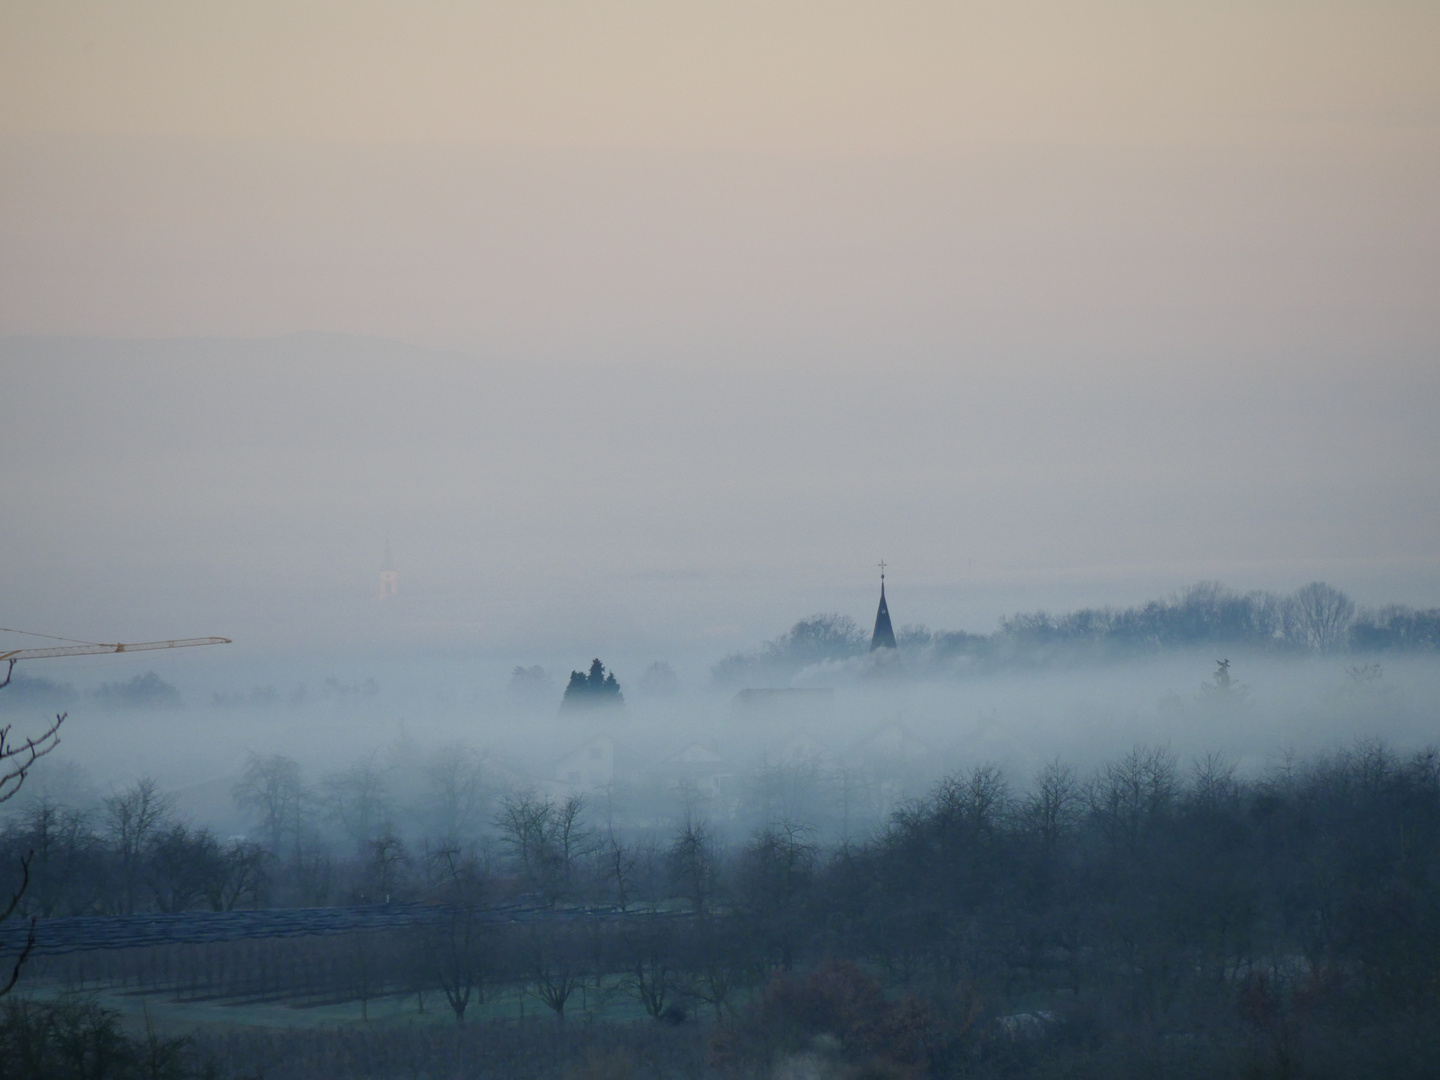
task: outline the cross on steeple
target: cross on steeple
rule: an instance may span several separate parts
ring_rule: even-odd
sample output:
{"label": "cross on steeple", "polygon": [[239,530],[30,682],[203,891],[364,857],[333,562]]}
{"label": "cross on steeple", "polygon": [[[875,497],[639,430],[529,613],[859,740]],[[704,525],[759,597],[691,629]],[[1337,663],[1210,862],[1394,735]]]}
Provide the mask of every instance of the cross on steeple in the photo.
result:
{"label": "cross on steeple", "polygon": [[881,577],[883,582],[885,575],[885,570],[888,564],[882,559],[878,564],[881,571]]}

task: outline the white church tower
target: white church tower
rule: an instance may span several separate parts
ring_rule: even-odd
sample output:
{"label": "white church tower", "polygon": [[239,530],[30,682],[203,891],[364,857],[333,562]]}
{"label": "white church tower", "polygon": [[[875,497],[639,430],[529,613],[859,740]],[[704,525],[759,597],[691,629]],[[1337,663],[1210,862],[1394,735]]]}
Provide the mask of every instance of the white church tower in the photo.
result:
{"label": "white church tower", "polygon": [[379,574],[379,597],[382,601],[387,598],[396,596],[398,592],[398,573],[395,567],[390,547],[387,539]]}

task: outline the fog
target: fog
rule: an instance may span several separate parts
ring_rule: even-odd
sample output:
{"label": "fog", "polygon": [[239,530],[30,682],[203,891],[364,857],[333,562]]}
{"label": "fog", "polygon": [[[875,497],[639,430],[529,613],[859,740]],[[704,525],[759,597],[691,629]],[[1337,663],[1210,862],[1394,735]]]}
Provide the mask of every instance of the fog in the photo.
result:
{"label": "fog", "polygon": [[[362,762],[385,779],[384,815],[416,851],[439,836],[433,770],[448,759],[473,761],[483,789],[465,825],[471,839],[492,836],[499,802],[507,793],[535,791],[550,799],[582,794],[589,819],[630,836],[665,834],[689,815],[700,815],[722,836],[738,841],[775,820],[804,822],[827,842],[870,836],[907,800],[923,796],[943,777],[994,764],[1022,790],[1044,766],[1058,759],[1087,775],[1138,746],[1166,748],[1187,770],[1209,757],[1223,761],[1251,780],[1376,739],[1400,754],[1435,744],[1440,672],[1429,655],[1281,656],[1192,648],[1131,660],[1060,659],[1049,664],[936,674],[923,652],[903,651],[897,671],[867,655],[804,666],[792,678],[760,676],[766,697],[698,671],[657,678],[648,665],[614,666],[626,700],[621,708],[567,709],[560,706],[568,670],[589,662],[533,664],[524,675],[491,663],[406,659],[314,667],[298,662],[261,665],[237,679],[218,656],[104,657],[72,662],[60,687],[16,681],[5,719],[38,719],[49,705],[68,710],[62,743],[8,811],[16,814],[40,799],[91,807],[145,775],[155,778],[187,819],[231,836],[249,834],[256,824],[233,796],[251,756],[279,755],[296,760],[314,790]],[[1211,695],[1217,658],[1229,659],[1238,693],[1221,701]],[[337,825],[317,803],[315,825],[327,833]],[[788,700],[770,688],[778,683],[802,691]],[[586,759],[591,747],[603,747],[603,761]]]}
{"label": "fog", "polygon": [[[525,658],[572,652],[702,667],[817,610],[843,610],[863,621],[881,556],[893,563],[903,621],[982,632],[1016,610],[1134,603],[1212,577],[1238,588],[1292,589],[1316,577],[1338,584],[1362,603],[1440,603],[1440,576],[1427,537],[1435,531],[1436,368],[1416,361],[1182,365],[1157,370],[1091,365],[878,362],[870,366],[745,361],[709,364],[537,362],[440,355],[367,339],[302,336],[276,340],[132,342],[16,338],[3,344],[6,484],[4,609],[8,626],[96,641],[221,634],[238,640],[226,663],[314,651]],[[378,568],[388,541],[402,581],[393,604],[375,602]]]}
{"label": "fog", "polygon": [[1430,1076],[1439,1057],[1440,707],[1440,12],[1423,4],[705,4],[178,5],[150,0],[109,8],[56,2],[0,5],[0,651],[222,636],[229,644],[19,660],[0,694],[0,902],[0,1062],[82,1031],[147,1075],[533,1077],[1151,1076]]}
{"label": "fog", "polygon": [[[101,642],[224,634],[227,647],[24,662],[21,674],[70,686],[65,743],[48,764],[82,767],[95,796],[149,774],[177,793],[194,817],[236,835],[247,829],[229,796],[250,752],[295,757],[313,784],[369,754],[422,760],[454,744],[494,758],[494,786],[563,785],[558,762],[597,733],[615,741],[619,784],[674,787],[664,762],[694,743],[712,748],[731,804],[712,810],[743,834],[742,795],[776,762],[807,762],[828,775],[852,768],[881,729],[904,732],[888,800],[918,795],[943,772],[994,761],[1020,781],[1057,756],[1087,768],[1138,743],[1169,746],[1183,757],[1222,754],[1255,775],[1285,752],[1317,753],[1360,737],[1419,747],[1434,728],[1431,662],[1407,653],[1384,656],[1384,692],[1345,698],[1346,668],[1368,661],[1357,653],[1244,655],[1223,641],[1147,654],[960,669],[912,657],[902,678],[869,680],[847,659],[721,676],[722,659],[751,652],[812,612],[839,611],[866,631],[874,616],[877,560],[887,558],[894,624],[986,635],[1015,612],[1134,605],[1177,594],[1201,578],[1283,594],[1322,577],[1367,606],[1440,604],[1440,576],[1427,537],[1436,533],[1436,368],[1396,361],[1361,372],[1342,361],[1150,371],[1111,363],[1068,372],[1041,364],[846,364],[549,360],[520,364],[336,334],[251,340],[14,338],[4,341],[5,625]],[[565,677],[597,656],[619,677],[627,703],[622,715],[584,720],[559,712]],[[746,687],[831,688],[826,705],[797,717],[737,713],[734,695]],[[1229,654],[1250,696],[1234,715],[1208,716],[1196,701],[1217,660]],[[120,707],[96,692],[150,672],[176,692],[160,708]],[[675,674],[669,693],[647,692],[644,673],[659,662]],[[394,595],[380,597],[380,565],[388,546],[398,575]],[[544,670],[540,686],[516,691],[515,668]],[[7,649],[46,642],[4,631]]]}

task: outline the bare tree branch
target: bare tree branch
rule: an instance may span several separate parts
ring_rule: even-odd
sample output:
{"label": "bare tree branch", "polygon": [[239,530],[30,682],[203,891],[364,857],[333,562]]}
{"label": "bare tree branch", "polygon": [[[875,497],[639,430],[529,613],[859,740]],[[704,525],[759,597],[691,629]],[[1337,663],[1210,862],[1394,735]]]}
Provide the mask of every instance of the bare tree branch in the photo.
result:
{"label": "bare tree branch", "polygon": [[[22,968],[29,958],[35,945],[35,920],[33,916],[30,920],[25,943],[15,961],[8,979],[0,990],[0,997],[7,995],[17,982]],[[30,865],[34,854],[32,850],[20,859],[22,875],[20,884],[10,899],[8,905],[0,915],[0,925],[8,920],[15,912],[28,886]]]}
{"label": "bare tree branch", "polygon": [[[0,804],[11,798],[20,790],[30,768],[37,759],[49,753],[59,744],[58,732],[68,713],[56,714],[54,723],[40,735],[28,738],[22,743],[10,743],[11,724],[0,728]],[[0,997],[7,995],[17,982],[22,968],[29,958],[35,946],[35,920],[31,917],[25,944],[15,960],[8,978],[0,990]],[[30,866],[33,855],[32,851],[21,858],[21,881],[0,917],[1,925],[15,913],[28,886]],[[2,687],[9,685],[16,660],[10,659]]]}
{"label": "bare tree branch", "polygon": [[0,728],[0,802],[6,801],[17,793],[23,783],[29,769],[37,759],[49,753],[59,744],[58,732],[68,713],[56,714],[55,722],[40,735],[28,738],[22,743],[10,743],[11,724]]}

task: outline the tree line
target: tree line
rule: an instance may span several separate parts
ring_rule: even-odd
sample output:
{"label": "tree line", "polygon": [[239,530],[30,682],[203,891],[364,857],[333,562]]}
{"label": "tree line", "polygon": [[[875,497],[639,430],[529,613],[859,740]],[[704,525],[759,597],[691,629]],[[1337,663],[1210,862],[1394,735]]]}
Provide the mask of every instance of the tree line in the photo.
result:
{"label": "tree line", "polygon": [[[864,840],[824,844],[808,822],[777,819],[731,841],[693,814],[649,833],[612,831],[579,796],[560,800],[525,791],[504,794],[490,823],[494,841],[429,845],[389,882],[407,896],[446,905],[447,918],[413,936],[359,935],[284,952],[297,983],[363,1002],[380,993],[437,994],[458,1022],[495,994],[557,1019],[621,995],[643,1016],[706,1028],[708,1067],[718,1075],[767,1076],[786,1062],[890,1076],[1425,1075],[1440,1049],[1440,754],[1403,755],[1371,741],[1310,761],[1287,759],[1253,779],[1214,757],[1183,763],[1165,748],[1140,746],[1086,775],[1055,761],[1021,785],[986,763],[944,778]],[[556,917],[500,926],[482,917],[487,906],[518,897]],[[268,967],[214,961],[231,979]]]}
{"label": "tree line", "polygon": [[[1345,592],[1323,582],[1312,582],[1287,595],[1260,590],[1241,594],[1216,582],[1199,582],[1168,598],[1130,607],[1086,608],[1060,615],[1039,611],[1003,617],[992,634],[932,630],[922,625],[905,625],[897,632],[897,644],[909,663],[944,670],[1029,666],[1066,659],[1120,658],[1201,646],[1230,647],[1283,655],[1440,651],[1440,609],[1418,610],[1397,604],[1362,612]],[[737,684],[791,674],[811,664],[861,657],[868,649],[869,637],[850,617],[832,613],[809,616],[753,652],[732,654],[719,662],[712,673],[720,684]]]}

